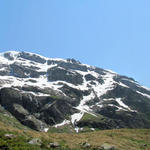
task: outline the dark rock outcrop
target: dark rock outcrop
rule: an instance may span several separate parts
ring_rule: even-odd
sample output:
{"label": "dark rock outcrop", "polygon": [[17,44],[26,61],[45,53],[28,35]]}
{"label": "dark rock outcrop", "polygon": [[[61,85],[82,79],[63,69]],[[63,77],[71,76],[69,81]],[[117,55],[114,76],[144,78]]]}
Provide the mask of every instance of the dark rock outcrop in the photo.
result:
{"label": "dark rock outcrop", "polygon": [[67,116],[75,113],[78,112],[75,108],[73,108],[68,99],[62,99],[58,97],[55,96],[51,97],[35,97],[34,95],[25,93],[21,93],[21,92],[12,88],[5,88],[0,91],[0,104],[13,115],[23,124],[33,129],[41,131],[44,131],[45,128],[47,128],[47,125],[54,125],[57,123],[62,122],[65,118],[66,120]]}
{"label": "dark rock outcrop", "polygon": [[32,55],[29,53],[25,52],[21,52],[18,57],[19,57],[29,60],[34,61],[38,63],[42,63],[42,64],[46,63],[46,60],[38,55],[32,54]]}
{"label": "dark rock outcrop", "polygon": [[81,75],[78,73],[67,70],[62,68],[54,67],[50,69],[47,71],[48,80],[51,81],[55,81],[59,80],[68,82],[76,85],[84,83],[83,82],[83,80],[82,75]]}

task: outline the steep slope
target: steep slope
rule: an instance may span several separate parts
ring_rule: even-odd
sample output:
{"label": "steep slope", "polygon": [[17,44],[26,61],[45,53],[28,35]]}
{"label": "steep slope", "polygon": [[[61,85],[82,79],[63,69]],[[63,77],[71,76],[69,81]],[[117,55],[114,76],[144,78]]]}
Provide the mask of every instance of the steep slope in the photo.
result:
{"label": "steep slope", "polygon": [[43,57],[39,55],[26,52],[19,52],[11,51],[0,54],[0,103],[4,109],[8,111],[13,115],[23,124],[33,129],[43,131],[47,131],[50,126],[58,127],[69,124],[74,127],[77,132],[86,126],[94,130],[93,128],[105,129],[129,127],[130,128],[150,128],[150,90],[147,88],[142,86],[133,79],[128,77],[119,75],[111,71],[83,64],[73,59],[52,59]]}

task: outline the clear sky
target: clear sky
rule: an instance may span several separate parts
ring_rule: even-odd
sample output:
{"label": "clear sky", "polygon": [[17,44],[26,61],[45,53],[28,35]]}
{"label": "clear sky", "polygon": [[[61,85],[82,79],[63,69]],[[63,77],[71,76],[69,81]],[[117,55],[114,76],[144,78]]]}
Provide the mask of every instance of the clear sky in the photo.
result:
{"label": "clear sky", "polygon": [[110,69],[120,74],[132,77],[143,85],[150,87],[150,13],[150,0],[0,0],[0,52],[9,50],[26,51],[40,54],[49,57],[74,58],[84,63],[106,69]]}

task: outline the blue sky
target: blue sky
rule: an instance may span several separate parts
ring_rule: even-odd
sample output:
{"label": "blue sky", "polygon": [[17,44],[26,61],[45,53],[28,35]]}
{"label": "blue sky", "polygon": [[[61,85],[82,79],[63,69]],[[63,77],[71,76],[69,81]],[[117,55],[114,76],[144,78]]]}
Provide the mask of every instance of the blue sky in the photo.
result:
{"label": "blue sky", "polygon": [[134,78],[142,84],[146,86],[150,87],[150,68],[149,70],[150,62],[150,0],[0,0],[0,52],[9,50],[26,51],[40,54],[49,57],[74,58],[84,63],[107,69],[111,69],[120,74],[129,76]]}

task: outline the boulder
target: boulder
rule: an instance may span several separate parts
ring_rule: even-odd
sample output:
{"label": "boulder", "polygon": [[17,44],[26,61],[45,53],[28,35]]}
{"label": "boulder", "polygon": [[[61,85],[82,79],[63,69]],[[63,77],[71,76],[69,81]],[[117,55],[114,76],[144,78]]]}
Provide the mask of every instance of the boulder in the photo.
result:
{"label": "boulder", "polygon": [[56,148],[60,147],[59,143],[55,142],[54,143],[50,143],[49,146],[51,148]]}
{"label": "boulder", "polygon": [[30,116],[26,116],[26,118],[24,120],[20,118],[19,118],[22,124],[23,124],[31,128],[32,129],[43,132],[45,132],[45,129],[48,128],[47,124],[44,122],[40,120],[35,118],[33,115],[28,115]]}
{"label": "boulder", "polygon": [[90,148],[91,146],[89,143],[85,142],[84,143],[83,142],[81,146],[84,148]]}
{"label": "boulder", "polygon": [[103,150],[116,150],[115,146],[111,145],[107,143],[105,143],[101,145],[100,149]]}
{"label": "boulder", "polygon": [[33,138],[33,139],[28,142],[28,143],[32,145],[36,145],[41,146],[42,142],[41,139],[37,138]]}
{"label": "boulder", "polygon": [[17,137],[17,136],[13,134],[8,134],[8,133],[3,136],[9,139],[13,139]]}

